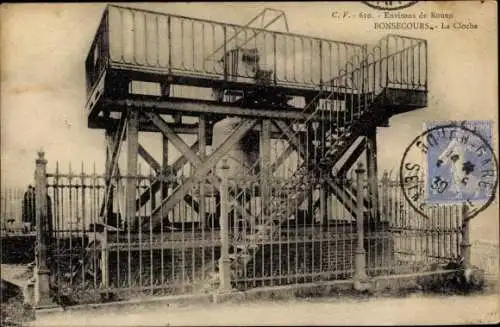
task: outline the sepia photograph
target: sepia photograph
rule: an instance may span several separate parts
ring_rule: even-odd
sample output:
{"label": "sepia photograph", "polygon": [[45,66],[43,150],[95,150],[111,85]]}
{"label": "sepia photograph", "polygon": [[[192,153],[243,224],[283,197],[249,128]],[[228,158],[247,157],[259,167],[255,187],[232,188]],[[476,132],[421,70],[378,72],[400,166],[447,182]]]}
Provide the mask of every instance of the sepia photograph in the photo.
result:
{"label": "sepia photograph", "polygon": [[4,3],[0,7],[0,152],[1,326],[162,326],[317,325],[424,325],[500,323],[499,309],[498,88],[497,1],[373,1],[273,2],[245,2]]}

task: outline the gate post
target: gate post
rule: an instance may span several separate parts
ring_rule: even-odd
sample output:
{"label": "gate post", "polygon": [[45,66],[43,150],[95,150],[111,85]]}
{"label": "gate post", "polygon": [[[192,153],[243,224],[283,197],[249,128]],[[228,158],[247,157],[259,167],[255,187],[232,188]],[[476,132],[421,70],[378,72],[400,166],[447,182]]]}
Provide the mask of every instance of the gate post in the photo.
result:
{"label": "gate post", "polygon": [[469,268],[471,265],[471,253],[470,234],[470,230],[469,226],[470,218],[467,217],[468,207],[466,203],[463,203],[461,210],[462,220],[462,229],[461,227],[462,240],[460,246],[461,251],[461,255],[463,259],[463,264],[464,268]]}
{"label": "gate post", "polygon": [[365,171],[362,164],[358,162],[358,166],[355,170],[356,175],[357,197],[356,234],[357,232],[357,245],[355,253],[355,262],[354,285],[354,290],[363,291],[368,288],[368,277],[366,271],[366,252],[364,246],[364,220],[363,199],[364,201],[363,191],[364,187],[363,182],[363,175]]}
{"label": "gate post", "polygon": [[220,279],[219,290],[222,292],[227,292],[231,290],[231,274],[230,265],[231,261],[229,257],[229,237],[228,233],[229,231],[228,220],[229,216],[228,185],[228,179],[227,172],[229,167],[225,158],[222,165],[220,193],[220,221],[221,253],[219,261],[219,281]]}
{"label": "gate post", "polygon": [[50,306],[53,306],[54,304],[50,296],[50,271],[47,264],[47,248],[49,244],[49,238],[48,219],[48,201],[46,167],[47,161],[45,160],[43,151],[39,151],[36,161],[35,180],[35,201],[36,223],[36,240],[38,248],[36,262],[35,287],[35,306],[38,308]]}

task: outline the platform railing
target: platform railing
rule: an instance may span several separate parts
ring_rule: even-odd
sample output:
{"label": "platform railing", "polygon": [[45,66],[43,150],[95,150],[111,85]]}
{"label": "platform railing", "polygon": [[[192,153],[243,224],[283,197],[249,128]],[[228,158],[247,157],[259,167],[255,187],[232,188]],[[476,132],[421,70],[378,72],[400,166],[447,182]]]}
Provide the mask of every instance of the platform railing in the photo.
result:
{"label": "platform railing", "polygon": [[[108,62],[110,68],[120,68],[128,70],[169,75],[193,76],[203,78],[227,80],[230,68],[221,61],[229,51],[240,49],[257,49],[259,53],[259,70],[272,71],[271,85],[277,85],[295,87],[316,88],[336,76],[351,56],[361,52],[363,45],[258,28],[153,12],[144,10],[113,6],[107,8],[89,54],[86,73],[90,85],[95,83],[97,74],[102,67],[93,63],[93,53],[103,41],[109,50],[101,53],[103,62]],[[255,71],[241,67],[236,75],[238,83],[255,83]]]}
{"label": "platform railing", "polygon": [[[318,89],[329,86],[329,81],[336,80],[343,74],[350,74],[351,83],[360,76],[364,79],[365,89],[375,91],[380,87],[387,86],[421,89],[427,88],[427,44],[425,40],[390,34],[381,39],[376,46],[368,51],[362,45],[263,29],[166,14],[115,6],[109,6],[103,15],[86,60],[86,74],[89,97],[105,70],[113,67],[169,75],[176,74],[222,80],[227,80],[230,74],[239,83],[256,83],[256,73],[252,67],[257,66],[259,70],[271,72],[270,85],[277,85]],[[255,48],[259,53],[254,60],[259,60],[245,68],[241,63],[236,72],[230,72],[230,64],[223,62],[228,52]],[[361,71],[360,61],[367,62]]]}
{"label": "platform railing", "polygon": [[103,15],[98,26],[95,36],[92,42],[88,53],[85,62],[87,93],[90,96],[100,78],[107,68],[109,59],[109,38],[108,29],[109,23],[108,19],[109,15],[107,9]]}

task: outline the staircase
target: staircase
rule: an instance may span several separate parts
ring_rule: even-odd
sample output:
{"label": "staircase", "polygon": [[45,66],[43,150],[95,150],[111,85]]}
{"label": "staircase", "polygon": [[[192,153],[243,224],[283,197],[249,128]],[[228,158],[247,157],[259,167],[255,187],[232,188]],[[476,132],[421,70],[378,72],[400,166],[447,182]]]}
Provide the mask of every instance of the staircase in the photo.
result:
{"label": "staircase", "polygon": [[[251,261],[261,244],[269,242],[280,231],[280,225],[287,220],[292,212],[305,201],[309,191],[311,180],[320,174],[332,175],[331,170],[333,166],[355,141],[359,134],[359,128],[367,125],[366,121],[361,118],[345,127],[342,133],[337,137],[333,132],[330,137],[324,139],[325,143],[328,142],[329,146],[322,147],[320,143],[317,147],[325,148],[326,151],[321,151],[317,157],[322,159],[316,164],[314,158],[312,158],[303,163],[290,179],[280,187],[277,193],[290,190],[291,197],[282,197],[274,196],[270,199],[267,211],[270,213],[261,224],[255,226],[255,231],[251,234],[247,234],[245,239],[235,244],[235,252],[229,255],[232,263],[233,272],[239,277],[243,276],[246,265]],[[333,192],[337,197],[345,206],[354,217],[355,215],[356,202],[346,191],[331,185]],[[363,111],[363,115],[367,115],[370,111],[370,106]]]}
{"label": "staircase", "polygon": [[[426,82],[423,90],[416,87],[414,82],[403,85],[402,77],[396,89],[390,86],[389,64],[391,56],[405,56],[405,48],[379,59],[371,62],[367,60],[361,65],[336,78],[328,88],[319,92],[315,98],[305,107],[304,112],[312,112],[307,120],[313,120],[321,115],[330,114],[331,122],[321,125],[322,136],[312,142],[315,149],[314,155],[306,160],[288,181],[279,187],[273,194],[278,194],[289,189],[294,196],[285,198],[276,196],[270,198],[262,216],[261,222],[243,239],[237,240],[234,244],[234,251],[230,255],[233,277],[243,277],[246,267],[258,251],[262,245],[270,241],[280,230],[280,225],[288,219],[298,206],[302,204],[307,196],[311,180],[319,175],[326,176],[331,176],[333,166],[346,152],[361,134],[363,128],[383,125],[392,114],[408,111],[407,106],[411,109],[426,107]],[[330,180],[328,183],[333,193],[355,218],[356,210],[355,192],[351,191],[351,195]],[[344,94],[346,104],[344,113],[338,111],[327,113],[319,107],[319,98],[325,95],[328,91],[327,101],[338,98],[339,93]],[[373,69],[373,81],[382,81],[380,74],[385,74],[385,83],[369,83],[371,69]],[[385,71],[381,68],[385,61],[387,67]],[[380,49],[383,45],[379,44],[374,50]],[[397,97],[397,103],[390,100]],[[366,58],[375,57],[372,53]]]}

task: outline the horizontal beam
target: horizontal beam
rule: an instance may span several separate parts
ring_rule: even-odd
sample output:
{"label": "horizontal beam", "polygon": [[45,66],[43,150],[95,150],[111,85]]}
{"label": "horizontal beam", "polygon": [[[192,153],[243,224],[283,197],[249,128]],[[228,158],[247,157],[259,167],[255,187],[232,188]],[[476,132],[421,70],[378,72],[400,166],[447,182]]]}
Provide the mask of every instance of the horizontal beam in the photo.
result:
{"label": "horizontal beam", "polygon": [[[198,135],[199,129],[199,123],[183,123],[179,124],[175,123],[166,123],[169,128],[177,134]],[[115,130],[119,120],[115,118],[100,118],[88,123],[90,129],[107,129],[111,131]],[[148,120],[144,120],[139,122],[138,128],[140,132],[160,133],[161,131],[157,126],[153,124]],[[287,136],[279,129],[273,125],[271,127],[271,139],[287,139]],[[260,132],[261,128],[260,125],[257,125],[251,130],[255,132]],[[207,128],[207,135],[212,136],[214,131],[210,128]],[[295,131],[293,132],[299,136],[303,136],[306,132],[299,132]],[[212,126],[212,124],[207,124],[208,126]]]}
{"label": "horizontal beam", "polygon": [[[92,129],[108,129],[114,131],[120,119],[112,118],[100,118],[100,117],[88,122],[88,127]],[[170,128],[177,134],[198,134],[198,124],[196,123],[188,124],[184,123],[180,124],[174,123],[167,123]],[[153,132],[155,133],[160,131],[156,126],[152,124],[147,120],[139,120],[138,130],[141,132]]]}
{"label": "horizontal beam", "polygon": [[[221,74],[208,74],[205,76],[190,76],[186,74],[166,71],[162,72],[156,71],[148,71],[143,67],[112,62],[109,73],[119,79],[133,80],[157,83],[163,82],[168,78],[171,85],[180,85],[200,87],[203,88],[248,91],[254,91],[260,86],[253,82],[233,81],[220,79]],[[267,85],[266,88],[269,92],[278,93],[292,96],[315,97],[320,92],[319,85],[314,84],[292,83],[283,83],[283,85]],[[333,97],[336,99],[344,99],[351,94],[346,90],[342,92],[334,92]],[[323,94],[319,94],[321,98],[331,97],[331,92],[325,90]],[[326,89],[331,87],[325,85]]]}
{"label": "horizontal beam", "polygon": [[[304,121],[308,119],[310,114],[303,112],[301,108],[293,109],[274,108],[270,109],[266,109],[246,108],[233,105],[220,103],[215,101],[191,100],[176,98],[170,98],[172,99],[159,101],[156,99],[138,99],[116,100],[109,99],[103,100],[103,109],[116,112],[121,112],[120,108],[136,108],[143,111],[151,111],[158,114],[166,114],[183,113],[198,116],[202,114],[214,114],[228,116],[239,116],[251,118],[277,119],[284,120]],[[315,115],[311,120],[330,121],[328,113],[324,115]]]}

